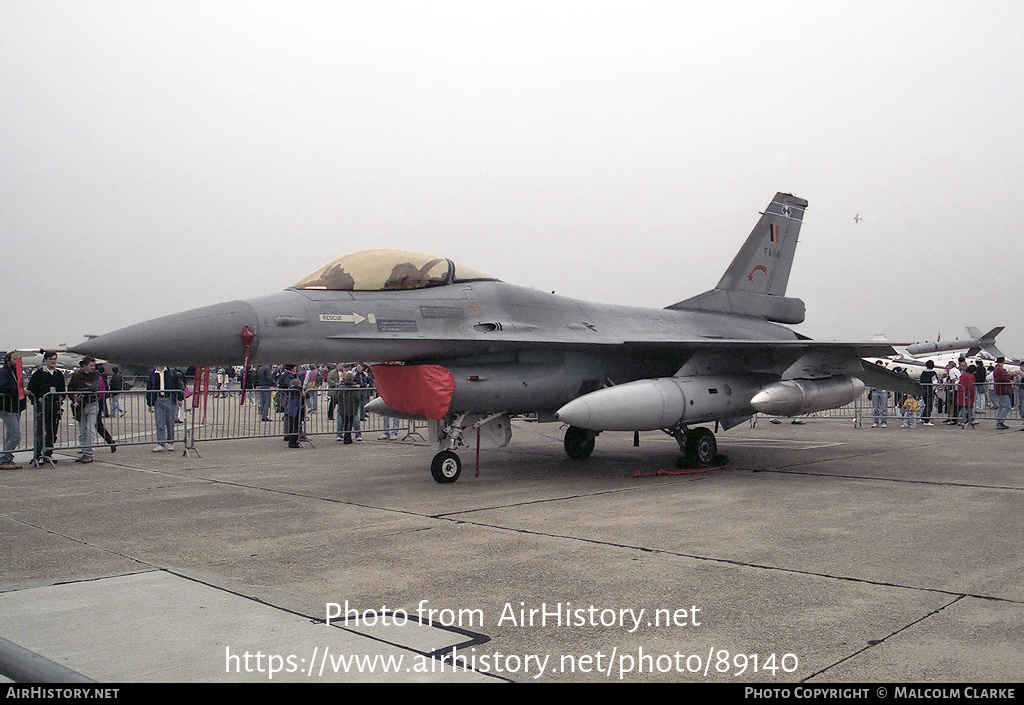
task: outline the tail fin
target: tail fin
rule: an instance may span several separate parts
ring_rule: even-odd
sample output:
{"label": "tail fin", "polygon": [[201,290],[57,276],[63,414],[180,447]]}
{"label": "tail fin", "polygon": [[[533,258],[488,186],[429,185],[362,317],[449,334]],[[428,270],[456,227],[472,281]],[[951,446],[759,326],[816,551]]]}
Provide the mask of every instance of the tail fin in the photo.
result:
{"label": "tail fin", "polygon": [[715,289],[673,305],[670,309],[712,311],[761,317],[783,323],[801,323],[804,319],[804,305],[801,300],[784,296],[787,287],[803,216],[808,204],[806,200],[784,193],[777,193],[728,268]]}
{"label": "tail fin", "polygon": [[744,291],[773,296],[785,296],[796,247],[798,236],[807,202],[790,194],[777,193],[718,284],[717,289]]}
{"label": "tail fin", "polygon": [[[979,339],[980,345],[980,350],[984,351],[994,359],[1005,356],[995,345],[995,338],[1005,328],[1001,326],[993,329],[983,335],[981,335],[977,328],[967,326],[967,330],[974,338]],[[972,355],[977,355],[977,352],[971,352]]]}

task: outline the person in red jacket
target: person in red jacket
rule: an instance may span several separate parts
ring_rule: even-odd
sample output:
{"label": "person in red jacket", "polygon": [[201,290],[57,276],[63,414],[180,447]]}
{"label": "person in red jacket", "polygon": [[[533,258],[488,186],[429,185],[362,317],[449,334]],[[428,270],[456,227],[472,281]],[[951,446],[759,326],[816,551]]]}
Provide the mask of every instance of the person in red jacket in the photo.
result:
{"label": "person in red jacket", "polygon": [[996,429],[1007,430],[1005,420],[1011,407],[1011,399],[1013,392],[1013,385],[1011,376],[1004,368],[1005,357],[998,357],[992,376],[993,390],[997,408],[997,422]]}
{"label": "person in red jacket", "polygon": [[961,374],[957,383],[957,404],[960,408],[960,421],[959,425],[964,429],[969,422],[973,429],[976,425],[976,421],[974,415],[974,405],[976,394],[976,378],[969,370],[965,361],[961,361],[960,366]]}

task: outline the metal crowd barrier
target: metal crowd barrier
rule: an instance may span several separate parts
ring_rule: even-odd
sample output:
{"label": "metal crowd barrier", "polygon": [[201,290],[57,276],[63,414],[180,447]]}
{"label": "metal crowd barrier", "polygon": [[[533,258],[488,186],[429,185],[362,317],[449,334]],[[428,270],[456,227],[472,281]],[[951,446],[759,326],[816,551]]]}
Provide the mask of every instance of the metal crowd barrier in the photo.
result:
{"label": "metal crowd barrier", "polygon": [[[203,441],[285,436],[285,416],[276,408],[275,397],[281,389],[246,389],[244,405],[241,389],[211,390],[205,395],[191,396],[192,385],[188,385],[189,395],[179,407],[173,443],[185,453],[197,452],[196,443]],[[15,451],[34,451],[34,458],[56,451],[82,450],[73,404],[78,392],[50,392],[39,404],[29,403],[19,419],[21,441]],[[105,392],[99,404],[98,422],[94,434],[93,451],[114,450],[119,446],[157,444],[157,435],[153,415],[147,406],[146,389],[134,388],[119,393]],[[336,412],[329,418],[334,388],[321,387],[304,393],[305,407],[300,429],[301,442],[311,442],[310,437],[339,436]],[[362,412],[358,434],[377,434],[386,432],[403,440],[411,438],[424,439],[426,423],[392,419]],[[873,402],[865,394],[849,405],[797,417],[794,421],[806,418],[849,420],[858,428],[874,420]],[[931,419],[933,423],[956,423],[959,419],[955,385],[936,384]],[[991,392],[992,383],[977,384],[974,420],[995,421],[997,417],[996,398]],[[47,446],[39,412],[52,404],[61,411],[53,445]],[[1007,421],[1024,421],[1024,386],[1015,383]],[[887,421],[902,422],[901,395],[889,393],[885,409]],[[268,395],[268,421],[259,417],[260,395]],[[375,388],[359,388],[362,405],[376,397]],[[750,422],[752,428],[764,417],[776,422],[782,420],[755,413]],[[920,425],[924,416],[920,404],[914,421]]]}
{"label": "metal crowd barrier", "polygon": [[[820,418],[849,420],[858,428],[875,421],[874,401],[869,399],[866,391],[861,397],[847,405],[797,417],[797,421],[803,418]],[[935,384],[929,417],[933,423],[957,423],[960,419],[959,408],[956,403],[957,386],[943,383]],[[975,421],[996,421],[998,412],[996,396],[992,393],[993,383],[987,382],[975,384],[975,403],[972,409]],[[884,416],[888,422],[895,420],[901,424],[906,417],[902,407],[907,395],[888,392]],[[1014,382],[1014,394],[1010,396],[1011,406],[1005,420],[1024,421],[1024,415],[1020,412],[1024,404],[1024,387]],[[924,407],[925,399],[924,395],[917,397],[918,407],[914,417],[915,424],[920,425],[926,417]],[[755,426],[760,418],[774,418],[758,414],[751,421],[751,427]]]}
{"label": "metal crowd barrier", "polygon": [[[277,388],[254,388],[244,390],[246,400],[242,403],[242,389],[210,390],[206,398],[189,399],[184,403],[192,417],[185,425],[189,434],[185,451],[193,449],[197,441],[285,436],[286,431],[285,414],[280,409],[287,398],[288,391]],[[341,388],[320,387],[302,393],[303,402],[300,417],[299,439],[306,443],[311,436],[334,436],[341,439],[346,432],[340,424],[333,397]],[[375,387],[356,388],[360,398],[360,406],[358,431],[354,426],[349,432],[353,441],[362,440],[362,434],[390,433],[399,440],[414,438],[423,440],[424,436],[420,431],[426,428],[426,422],[394,419],[365,412],[362,406],[377,397]],[[260,416],[261,396],[266,405],[267,421]]]}
{"label": "metal crowd barrier", "polygon": [[[285,415],[276,408],[274,397],[281,389],[246,389],[244,404],[241,389],[223,390],[192,396],[190,386],[188,395],[179,406],[172,439],[165,441],[184,453],[197,452],[196,443],[203,441],[285,436]],[[81,392],[50,392],[36,405],[30,401],[20,419],[21,441],[16,451],[33,451],[33,464],[46,463],[44,456],[53,452],[82,451],[84,445],[80,441],[81,424],[76,418],[75,400]],[[92,453],[115,452],[118,447],[133,445],[154,445],[158,443],[154,415],[149,409],[146,389],[133,389],[116,393],[104,392],[98,403],[97,422],[92,434]],[[333,389],[323,387],[303,393],[305,402],[300,431],[303,442],[312,443],[309,437],[328,436],[343,437],[344,431],[339,433],[336,413],[328,419]],[[360,422],[358,434],[380,434],[387,432],[396,440],[424,439],[426,423],[394,419],[364,412],[361,407]],[[58,425],[51,444],[47,442],[45,428],[49,416],[47,409],[57,409]],[[361,406],[376,397],[375,388],[359,388]],[[259,417],[259,397],[263,393],[269,397],[266,422]]]}

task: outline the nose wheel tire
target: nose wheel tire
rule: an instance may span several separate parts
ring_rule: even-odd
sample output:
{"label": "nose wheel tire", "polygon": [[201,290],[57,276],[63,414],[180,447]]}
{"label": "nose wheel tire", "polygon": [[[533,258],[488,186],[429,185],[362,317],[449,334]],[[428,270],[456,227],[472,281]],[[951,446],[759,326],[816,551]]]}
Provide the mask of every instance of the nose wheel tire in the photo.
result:
{"label": "nose wheel tire", "polygon": [[455,482],[459,477],[461,473],[461,461],[458,455],[452,451],[441,451],[434,456],[431,466],[431,473],[435,481],[443,484]]}

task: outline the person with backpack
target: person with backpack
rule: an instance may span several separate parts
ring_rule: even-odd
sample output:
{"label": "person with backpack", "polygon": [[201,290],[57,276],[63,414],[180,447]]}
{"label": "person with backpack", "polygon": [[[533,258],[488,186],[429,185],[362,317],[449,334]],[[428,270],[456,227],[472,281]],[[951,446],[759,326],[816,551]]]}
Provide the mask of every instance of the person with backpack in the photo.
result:
{"label": "person with backpack", "polygon": [[362,392],[355,380],[355,373],[350,370],[344,373],[343,381],[339,389],[339,399],[336,410],[337,420],[337,441],[341,441],[346,444],[352,444],[352,434],[356,434],[356,440],[361,440],[360,423],[361,396]]}
{"label": "person with backpack", "polygon": [[283,412],[285,416],[285,438],[290,448],[301,448],[299,442],[301,431],[301,427],[305,412],[304,403],[304,396],[302,390],[302,383],[296,374],[294,364],[287,364],[278,381],[278,386],[282,391],[278,392],[279,397],[283,402]]}
{"label": "person with backpack", "polygon": [[923,397],[923,405],[921,410],[922,426],[932,426],[931,415],[936,396],[935,392],[937,379],[937,374],[934,369],[934,361],[929,359],[926,363],[926,369],[922,372],[919,380],[924,392]]}
{"label": "person with backpack", "polygon": [[317,402],[318,390],[321,380],[317,366],[309,365],[305,373],[303,380],[303,389],[305,397],[305,402],[309,413],[315,413],[317,408]]}

